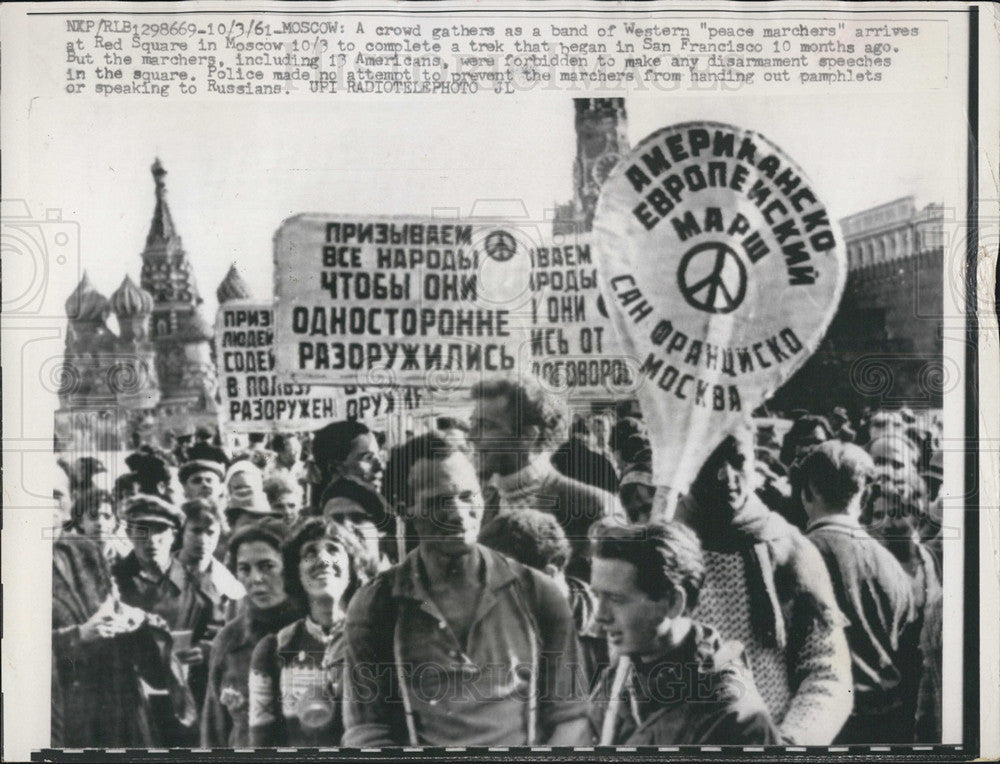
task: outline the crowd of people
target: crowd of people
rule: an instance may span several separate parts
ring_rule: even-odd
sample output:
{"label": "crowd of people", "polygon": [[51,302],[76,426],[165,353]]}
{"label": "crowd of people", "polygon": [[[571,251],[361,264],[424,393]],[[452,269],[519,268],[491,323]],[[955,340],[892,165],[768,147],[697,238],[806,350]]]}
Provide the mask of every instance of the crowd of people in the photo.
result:
{"label": "crowd of people", "polygon": [[143,445],[125,459],[129,471],[103,487],[106,466],[92,456],[61,462],[67,481],[55,494],[66,518],[53,555],[52,745],[56,747],[249,746],[804,745],[941,741],[941,424],[922,425],[912,411],[790,412],[787,433],[759,422],[724,438],[669,516],[663,515],[652,473],[652,446],[642,417],[611,412],[574,416],[530,378],[482,382],[470,392],[471,421],[442,417],[396,444],[359,422],[337,421],[312,434],[253,435],[247,447],[230,454],[209,427],[161,448]]}

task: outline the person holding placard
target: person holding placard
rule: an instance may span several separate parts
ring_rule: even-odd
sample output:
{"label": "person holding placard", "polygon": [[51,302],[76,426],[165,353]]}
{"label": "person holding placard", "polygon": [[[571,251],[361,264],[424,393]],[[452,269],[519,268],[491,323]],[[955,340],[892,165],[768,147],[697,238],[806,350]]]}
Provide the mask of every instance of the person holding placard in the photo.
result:
{"label": "person holding placard", "polygon": [[850,654],[844,631],[845,620],[838,607],[828,571],[818,551],[798,529],[760,503],[751,486],[754,464],[753,434],[748,426],[723,440],[700,469],[688,494],[679,500],[675,517],[697,531],[705,551],[706,579],[693,617],[716,627],[725,639],[737,639],[745,645],[757,686],[779,729],[783,743],[791,745],[829,745],[837,736],[853,708]]}

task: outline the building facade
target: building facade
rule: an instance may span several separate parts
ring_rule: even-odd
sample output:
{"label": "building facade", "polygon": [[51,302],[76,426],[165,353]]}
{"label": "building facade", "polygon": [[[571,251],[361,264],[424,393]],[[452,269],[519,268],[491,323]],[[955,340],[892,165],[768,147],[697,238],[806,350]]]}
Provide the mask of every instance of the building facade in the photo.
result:
{"label": "building facade", "polygon": [[803,408],[823,413],[840,404],[855,413],[866,407],[937,409],[942,405],[943,388],[949,381],[943,362],[943,285],[946,221],[942,204],[917,205],[910,195],[841,219],[841,228],[849,266],[848,280],[839,310],[817,352],[774,396],[769,406],[777,410]]}

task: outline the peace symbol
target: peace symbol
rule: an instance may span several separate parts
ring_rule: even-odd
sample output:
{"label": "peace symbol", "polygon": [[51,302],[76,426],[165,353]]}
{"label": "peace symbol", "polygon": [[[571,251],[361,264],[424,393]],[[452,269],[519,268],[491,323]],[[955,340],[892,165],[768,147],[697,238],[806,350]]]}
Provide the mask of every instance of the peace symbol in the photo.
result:
{"label": "peace symbol", "polygon": [[493,259],[499,262],[504,262],[511,259],[515,255],[517,247],[517,243],[513,236],[507,232],[502,230],[496,230],[487,235],[485,242],[485,249],[487,254]]}
{"label": "peace symbol", "polygon": [[681,259],[678,274],[678,284],[684,298],[691,307],[714,314],[725,314],[734,311],[742,302],[746,293],[747,272],[743,263],[735,251],[725,244],[718,242],[706,242],[693,247]]}

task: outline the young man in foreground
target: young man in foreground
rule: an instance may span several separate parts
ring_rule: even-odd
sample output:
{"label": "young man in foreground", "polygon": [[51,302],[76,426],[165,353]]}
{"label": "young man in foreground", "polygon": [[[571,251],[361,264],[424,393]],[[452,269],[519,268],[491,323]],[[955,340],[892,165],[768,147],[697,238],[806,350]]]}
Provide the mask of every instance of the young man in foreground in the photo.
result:
{"label": "young man in foreground", "polygon": [[595,742],[602,745],[762,745],[779,743],[778,733],[756,688],[740,642],[722,640],[714,628],[690,619],[706,570],[697,536],[690,529],[676,522],[622,527],[601,522],[593,530],[592,588],[598,599],[597,622],[607,635],[612,661],[591,698],[591,721]]}

